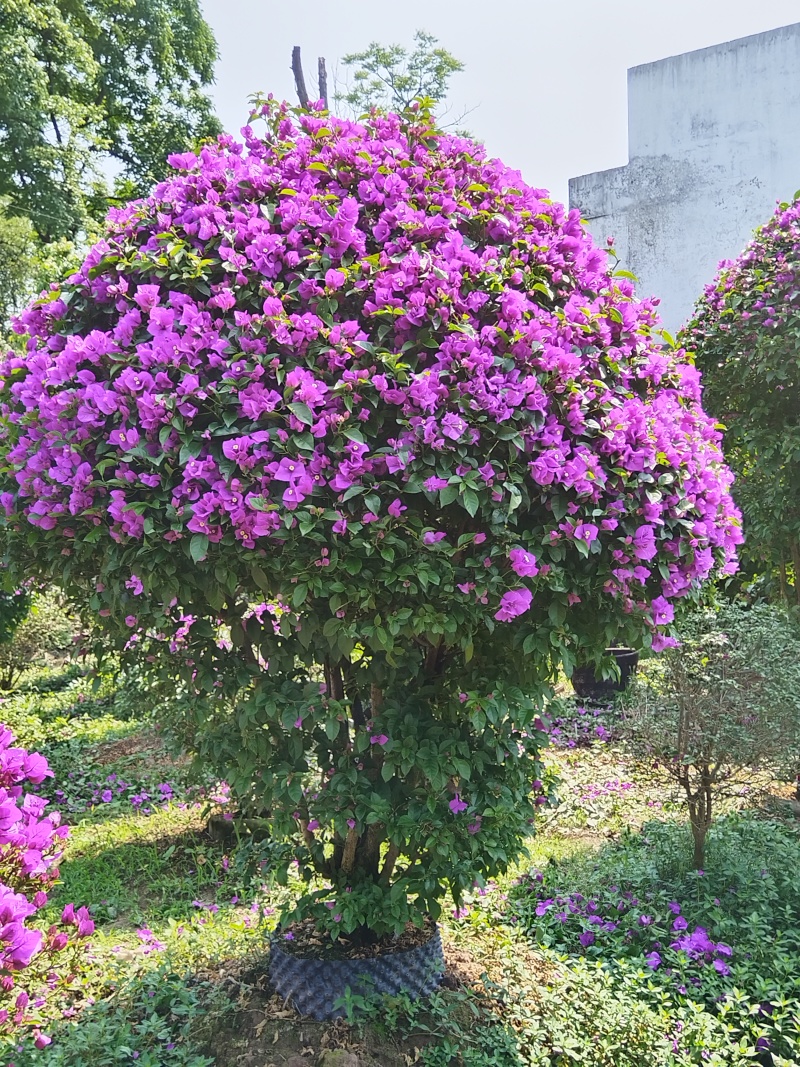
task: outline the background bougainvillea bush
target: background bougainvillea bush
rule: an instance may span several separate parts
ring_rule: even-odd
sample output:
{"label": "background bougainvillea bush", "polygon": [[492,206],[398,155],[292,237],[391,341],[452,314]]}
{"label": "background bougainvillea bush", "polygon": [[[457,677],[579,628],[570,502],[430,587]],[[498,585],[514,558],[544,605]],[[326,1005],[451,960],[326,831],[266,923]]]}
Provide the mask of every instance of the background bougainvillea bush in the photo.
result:
{"label": "background bougainvillea bush", "polygon": [[737,475],[736,498],[744,513],[749,538],[745,555],[751,573],[764,575],[775,569],[784,599],[789,599],[789,581],[794,580],[794,600],[800,604],[800,266],[800,198],[778,206],[773,217],[756,231],[752,241],[736,261],[722,261],[717,277],[708,285],[681,337],[682,344],[696,353],[697,366],[703,371],[705,405],[726,424],[726,455]]}
{"label": "background bougainvillea bush", "polygon": [[29,1032],[38,1048],[45,1047],[51,1040],[37,1025],[46,1000],[59,992],[74,977],[76,953],[80,951],[79,941],[93,933],[94,926],[87,909],[69,904],[64,909],[59,923],[51,924],[45,932],[34,925],[36,915],[48,902],[47,890],[57,878],[62,843],[69,830],[60,824],[60,813],[44,814],[49,802],[32,791],[32,787],[40,786],[52,773],[44,756],[13,745],[14,735],[0,724],[0,1036]]}
{"label": "background bougainvillea bush", "polygon": [[170,684],[174,727],[269,826],[267,860],[278,873],[295,859],[312,886],[300,909],[332,932],[384,934],[437,909],[446,886],[455,894],[508,866],[546,793],[538,759],[545,723],[537,717],[553,671],[621,641],[664,647],[676,603],[716,570],[731,572],[741,532],[714,426],[700,408],[699,375],[685,356],[656,342],[654,307],[636,301],[629,280],[607,273],[605,252],[593,246],[578,220],[472,142],[437,132],[424,109],[354,123],[268,101],[255,114],[267,127],[171,159],[175,174],[149,197],[112,214],[107,233],[78,272],[34,304],[17,323],[29,337],[26,355],[9,355],[4,365],[2,469],[8,559],[12,570],[52,577],[88,601],[104,637]]}

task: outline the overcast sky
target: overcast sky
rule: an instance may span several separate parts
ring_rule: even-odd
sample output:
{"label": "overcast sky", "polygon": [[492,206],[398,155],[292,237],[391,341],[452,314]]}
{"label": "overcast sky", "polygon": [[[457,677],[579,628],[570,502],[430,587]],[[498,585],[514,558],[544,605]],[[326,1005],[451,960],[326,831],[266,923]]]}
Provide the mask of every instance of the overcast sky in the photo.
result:
{"label": "overcast sky", "polygon": [[301,45],[309,90],[318,55],[326,57],[329,72],[335,72],[340,56],[366,47],[370,42],[410,44],[415,29],[425,29],[466,65],[463,72],[453,77],[450,96],[455,110],[473,109],[463,122],[491,153],[522,172],[528,184],[548,188],[554,197],[565,201],[569,177],[621,165],[627,161],[626,71],[629,67],[800,21],[798,0],[567,0],[546,3],[539,0],[408,0],[395,4],[381,0],[282,0],[200,0],[216,35],[220,53],[213,93],[218,113],[227,129],[235,132],[247,121],[247,97],[258,90],[295,100],[290,64],[292,46]]}

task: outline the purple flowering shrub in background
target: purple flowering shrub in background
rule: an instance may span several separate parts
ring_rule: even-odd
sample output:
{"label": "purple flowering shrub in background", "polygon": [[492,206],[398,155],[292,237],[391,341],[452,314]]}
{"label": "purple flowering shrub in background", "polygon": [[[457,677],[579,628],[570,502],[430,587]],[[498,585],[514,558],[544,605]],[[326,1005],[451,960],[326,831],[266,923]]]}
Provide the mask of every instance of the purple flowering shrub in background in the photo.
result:
{"label": "purple flowering shrub in background", "polygon": [[735,261],[723,261],[713,282],[707,286],[679,340],[695,354],[697,365],[704,375],[704,403],[726,424],[726,455],[737,475],[735,496],[744,513],[749,534],[745,556],[749,577],[764,576],[783,600],[800,604],[800,347],[800,312],[797,299],[800,285],[800,198],[796,195],[793,202],[779,204],[773,217],[756,231],[750,244]]}
{"label": "purple flowering shrub in background", "polygon": [[62,854],[61,843],[68,833],[67,827],[60,825],[60,813],[43,814],[48,801],[27,789],[40,785],[52,774],[44,757],[13,746],[14,736],[7,728],[0,726],[0,1034],[14,1033],[19,1027],[31,1031],[36,1046],[42,1048],[51,1041],[37,1026],[38,1011],[49,995],[70,981],[74,971],[77,942],[93,933],[94,925],[86,908],[68,904],[64,909],[59,923],[50,925],[45,933],[30,924],[34,917],[48,903],[47,889],[58,877],[58,862]]}
{"label": "purple flowering shrub in background", "polygon": [[439,911],[440,898],[500,872],[518,855],[536,809],[543,727],[536,716],[557,668],[599,656],[612,641],[665,647],[676,604],[716,571],[732,573],[740,530],[717,430],[701,409],[698,373],[682,353],[657,342],[654,305],[636,300],[629,279],[612,274],[578,219],[469,140],[439,133],[424,109],[349,122],[267,100],[252,115],[267,126],[172,159],[173,173],[149,198],[112,213],[107,232],[79,270],[20,316],[17,329],[29,335],[25,356],[10,354],[3,366],[2,502],[9,566],[56,579],[89,605],[104,643],[151,667],[170,694],[166,719],[239,799],[269,820],[273,864],[326,880],[301,903],[331,934],[386,933]]}

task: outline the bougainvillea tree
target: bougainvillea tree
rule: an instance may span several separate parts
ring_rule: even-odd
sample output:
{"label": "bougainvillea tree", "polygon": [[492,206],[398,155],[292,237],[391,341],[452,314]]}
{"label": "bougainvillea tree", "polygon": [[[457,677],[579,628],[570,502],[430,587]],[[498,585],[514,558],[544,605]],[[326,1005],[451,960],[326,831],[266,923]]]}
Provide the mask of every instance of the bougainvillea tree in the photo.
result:
{"label": "bougainvillea tree", "polygon": [[312,885],[301,909],[332,931],[385,933],[438,910],[441,896],[503,869],[519,852],[540,796],[541,699],[555,668],[621,639],[664,645],[675,603],[717,569],[731,570],[740,531],[715,428],[700,408],[698,374],[684,356],[655,343],[653,307],[635,300],[628,280],[607,274],[606,256],[584,233],[578,220],[470,141],[437,133],[424,110],[355,124],[269,101],[258,110],[267,127],[171,160],[175,173],[147,199],[117,212],[80,271],[33,305],[18,324],[30,337],[25,357],[10,356],[3,369],[3,496],[10,564],[84,591],[107,637],[173,676],[172,706],[183,700],[187,737],[269,823],[273,866],[296,861]]}
{"label": "bougainvillea tree", "polygon": [[790,204],[782,203],[736,261],[722,261],[716,280],[707,286],[680,341],[696,353],[696,361],[703,374],[705,406],[726,424],[726,456],[737,475],[736,498],[744,513],[747,533],[746,556],[756,573],[777,569],[784,597],[788,593],[787,570],[794,576],[794,598],[800,604],[800,198]]}

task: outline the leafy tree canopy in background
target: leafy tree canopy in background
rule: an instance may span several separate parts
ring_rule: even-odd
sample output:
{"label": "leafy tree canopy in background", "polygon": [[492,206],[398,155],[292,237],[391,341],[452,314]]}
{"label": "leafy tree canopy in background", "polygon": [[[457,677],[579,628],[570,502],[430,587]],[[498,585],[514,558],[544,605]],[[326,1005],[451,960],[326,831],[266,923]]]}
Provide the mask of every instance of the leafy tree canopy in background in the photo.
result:
{"label": "leafy tree canopy in background", "polygon": [[[202,17],[197,0],[0,0],[0,195],[5,199],[7,215],[29,218],[42,242],[74,237],[106,212],[109,169],[117,172],[118,193],[126,197],[144,194],[166,171],[166,155],[219,131],[204,89],[212,80],[216,45],[210,28]],[[14,240],[26,239],[11,227]]]}
{"label": "leafy tree canopy in background", "polygon": [[800,357],[800,198],[779,205],[773,218],[757,230],[752,241],[735,262],[722,262],[718,275],[706,289],[679,341],[696,352],[696,362],[703,375],[705,404],[727,425],[725,454],[737,475],[735,496],[744,513],[747,541],[745,557],[757,573],[778,569],[784,597],[793,576],[796,598],[800,602]]}
{"label": "leafy tree canopy in background", "polygon": [[421,30],[414,33],[414,47],[411,51],[400,45],[384,46],[374,41],[363,51],[345,55],[342,60],[345,67],[353,68],[352,83],[345,92],[336,94],[336,104],[347,104],[355,115],[369,111],[373,106],[393,111],[404,111],[415,99],[426,98],[438,103],[444,101],[451,76],[463,70],[465,65],[443,48],[439,47],[437,38]]}

